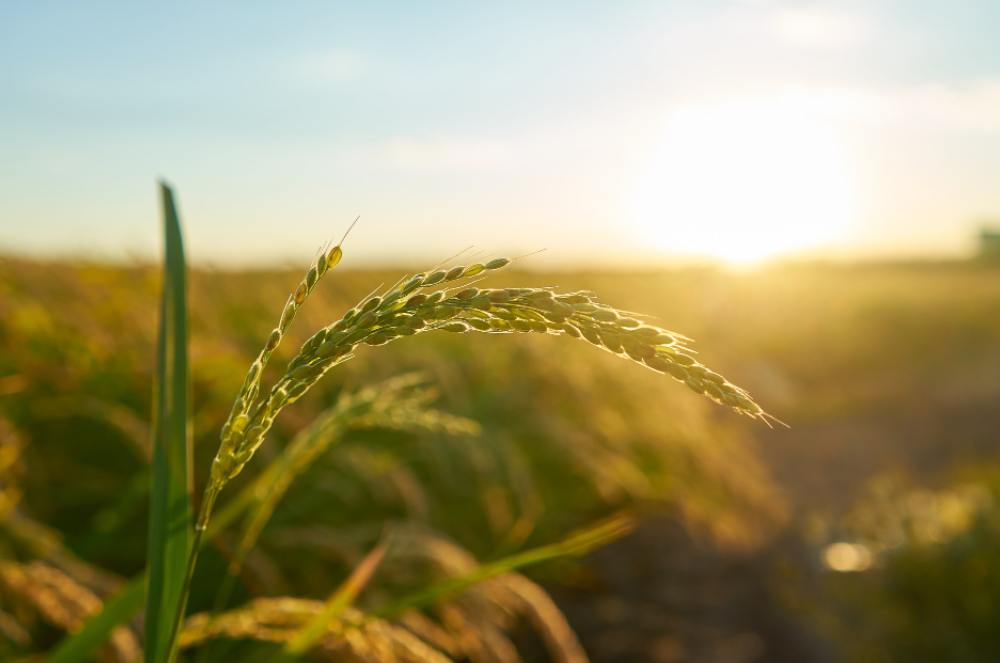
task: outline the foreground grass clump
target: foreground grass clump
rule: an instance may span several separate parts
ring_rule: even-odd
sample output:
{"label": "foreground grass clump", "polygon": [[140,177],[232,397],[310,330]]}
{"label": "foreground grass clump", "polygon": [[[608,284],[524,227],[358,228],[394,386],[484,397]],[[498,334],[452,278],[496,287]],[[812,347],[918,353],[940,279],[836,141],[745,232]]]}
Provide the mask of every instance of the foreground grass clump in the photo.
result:
{"label": "foreground grass clump", "polygon": [[[473,279],[505,267],[512,261],[505,257],[405,276],[385,291],[374,291],[335,322],[313,334],[290,361],[285,372],[265,394],[261,388],[263,372],[295,316],[322,277],[341,261],[343,253],[340,243],[321,255],[288,299],[277,324],[249,371],[221,433],[221,439],[195,525],[195,536],[183,590],[185,601],[203,533],[207,529],[214,504],[223,487],[243,470],[261,444],[282,409],[302,397],[330,369],[353,358],[359,345],[378,346],[433,330],[455,333],[534,333],[564,335],[584,341],[685,383],[689,388],[743,414],[766,421],[769,416],[742,390],[694,359],[683,335],[641,322],[639,318],[601,303],[592,292],[561,293],[552,288],[515,288],[481,289],[468,283]],[[183,599],[176,618],[178,625],[185,606]]]}

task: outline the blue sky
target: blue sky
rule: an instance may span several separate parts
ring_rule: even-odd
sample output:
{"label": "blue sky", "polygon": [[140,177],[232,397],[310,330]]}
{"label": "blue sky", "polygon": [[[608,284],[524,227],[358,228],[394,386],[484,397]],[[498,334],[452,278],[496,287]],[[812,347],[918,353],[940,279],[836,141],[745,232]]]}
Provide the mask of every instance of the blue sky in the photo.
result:
{"label": "blue sky", "polygon": [[976,218],[1000,212],[1000,2],[972,2],[774,2],[376,3],[135,3],[7,2],[0,13],[0,251],[121,257],[155,255],[159,245],[154,181],[163,175],[178,188],[191,253],[197,260],[231,263],[301,259],[362,214],[352,247],[362,262],[443,257],[471,243],[493,252],[548,248],[545,261],[655,260],[694,255],[752,259],[788,253],[879,254],[965,251]]}

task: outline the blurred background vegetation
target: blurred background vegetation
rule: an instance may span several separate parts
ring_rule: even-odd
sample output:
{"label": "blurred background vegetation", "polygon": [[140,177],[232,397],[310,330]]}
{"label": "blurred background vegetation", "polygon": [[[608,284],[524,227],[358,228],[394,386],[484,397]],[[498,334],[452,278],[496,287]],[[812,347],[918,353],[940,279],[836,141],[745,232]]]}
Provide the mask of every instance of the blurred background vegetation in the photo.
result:
{"label": "blurred background vegetation", "polygon": [[[398,539],[359,602],[363,608],[466,566],[565,538],[574,529],[623,510],[639,515],[633,533],[582,559],[552,561],[524,570],[520,610],[507,605],[504,630],[469,603],[459,613],[437,612],[456,658],[477,661],[509,660],[515,645],[522,660],[572,659],[572,643],[553,644],[551,610],[558,606],[592,661],[988,661],[1000,658],[995,626],[1000,620],[1000,458],[1000,266],[956,261],[933,263],[784,264],[747,271],[695,268],[654,271],[514,271],[490,283],[592,289],[613,306],[655,314],[658,323],[694,337],[705,359],[792,426],[786,431],[741,418],[651,373],[584,346],[553,338],[432,335],[362,352],[280,417],[271,436],[239,481],[244,484],[337,397],[399,374],[417,373],[433,397],[427,404],[455,425],[393,426],[390,422],[352,431],[294,482],[247,559],[229,606],[257,597],[285,595],[322,599],[336,588],[389,527]],[[0,268],[0,659],[50,648],[145,563],[150,410],[159,274],[153,267],[4,259]],[[194,270],[190,290],[196,482],[204,481],[220,427],[246,370],[299,275],[298,271],[219,271]],[[404,269],[337,272],[317,290],[295,324],[284,353],[381,282],[392,282]],[[192,609],[210,609],[238,533],[226,529],[208,547],[194,583]],[[126,660],[135,641],[120,631],[107,660]]]}

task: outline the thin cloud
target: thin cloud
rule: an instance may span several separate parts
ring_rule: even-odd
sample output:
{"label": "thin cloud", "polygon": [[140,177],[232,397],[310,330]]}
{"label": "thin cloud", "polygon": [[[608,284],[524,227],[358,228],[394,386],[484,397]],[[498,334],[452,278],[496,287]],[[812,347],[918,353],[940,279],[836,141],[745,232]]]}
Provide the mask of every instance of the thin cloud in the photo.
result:
{"label": "thin cloud", "polygon": [[852,47],[867,41],[874,32],[874,21],[865,15],[815,6],[810,7],[782,8],[771,13],[768,22],[772,34],[781,40],[796,46],[824,49]]}

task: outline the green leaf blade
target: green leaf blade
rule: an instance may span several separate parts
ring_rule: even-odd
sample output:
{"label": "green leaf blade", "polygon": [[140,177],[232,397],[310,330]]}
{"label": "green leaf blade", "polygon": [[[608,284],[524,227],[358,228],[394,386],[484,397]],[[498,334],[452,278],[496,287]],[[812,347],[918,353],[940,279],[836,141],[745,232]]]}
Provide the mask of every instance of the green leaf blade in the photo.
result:
{"label": "green leaf blade", "polygon": [[373,612],[375,616],[391,619],[410,609],[424,606],[456,595],[477,584],[495,577],[532,565],[564,557],[580,556],[609,543],[631,532],[635,526],[635,518],[624,511],[583,529],[576,531],[561,541],[526,550],[494,561],[488,562],[403,597]]}
{"label": "green leaf blade", "polygon": [[153,459],[148,550],[148,584],[145,624],[145,659],[147,663],[160,663],[169,660],[173,620],[181,604],[192,535],[192,522],[190,501],[191,483],[191,442],[188,419],[189,407],[187,335],[186,270],[180,226],[172,190],[161,182],[165,241],[164,280],[161,305],[156,374],[154,378]]}

